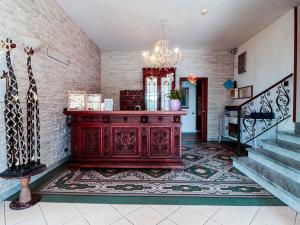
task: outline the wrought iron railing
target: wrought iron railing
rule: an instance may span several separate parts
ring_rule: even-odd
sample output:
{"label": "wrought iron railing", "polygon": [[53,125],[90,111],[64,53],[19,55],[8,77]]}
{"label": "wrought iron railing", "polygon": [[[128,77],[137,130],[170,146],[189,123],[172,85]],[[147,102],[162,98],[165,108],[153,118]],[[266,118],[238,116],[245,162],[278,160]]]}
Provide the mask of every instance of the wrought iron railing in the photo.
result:
{"label": "wrought iron railing", "polygon": [[260,136],[266,132],[291,116],[290,111],[290,104],[291,100],[290,95],[292,84],[292,80],[293,74],[290,74],[267,89],[245,102],[239,106],[238,115],[238,155],[240,152],[240,144],[246,144]]}

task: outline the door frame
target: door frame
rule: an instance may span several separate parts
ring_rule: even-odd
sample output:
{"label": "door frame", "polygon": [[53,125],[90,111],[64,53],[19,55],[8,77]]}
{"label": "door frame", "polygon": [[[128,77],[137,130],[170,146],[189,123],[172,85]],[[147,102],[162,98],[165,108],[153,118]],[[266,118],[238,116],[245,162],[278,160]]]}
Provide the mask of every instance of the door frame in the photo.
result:
{"label": "door frame", "polygon": [[[202,127],[204,131],[199,140],[200,141],[207,141],[207,130],[208,132],[207,126],[208,116],[207,118],[208,100],[208,78],[206,77],[196,77],[196,83],[198,83],[198,81],[202,81],[203,83],[203,104],[204,109],[202,113],[206,114],[204,115],[206,116],[202,117]],[[199,120],[198,122],[198,100],[197,95],[198,91],[197,88],[197,84],[196,87],[195,101],[196,107],[196,113],[195,117],[196,127],[197,129],[198,124]],[[180,92],[182,89],[182,83],[183,81],[187,81],[189,79],[186,77],[180,77],[179,80]],[[198,134],[201,132],[197,131]]]}
{"label": "door frame", "polygon": [[149,77],[156,77],[157,79],[157,109],[158,111],[161,110],[161,78],[166,76],[168,74],[173,73],[174,75],[174,81],[172,81],[172,89],[176,88],[175,87],[176,73],[176,68],[174,67],[158,69],[156,68],[150,68],[146,67],[148,68],[142,68],[143,74],[143,85],[145,104],[145,109],[147,109],[147,98],[146,100],[147,94],[147,88],[146,79]]}

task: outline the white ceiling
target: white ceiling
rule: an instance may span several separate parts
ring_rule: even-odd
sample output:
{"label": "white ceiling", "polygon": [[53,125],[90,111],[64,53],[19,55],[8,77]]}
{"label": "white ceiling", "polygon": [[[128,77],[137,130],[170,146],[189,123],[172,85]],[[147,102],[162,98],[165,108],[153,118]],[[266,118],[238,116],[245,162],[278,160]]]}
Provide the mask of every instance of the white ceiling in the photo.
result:
{"label": "white ceiling", "polygon": [[[167,21],[166,29],[167,37],[173,44],[178,46],[183,49],[199,48],[206,49],[229,49],[237,46],[250,38],[284,14],[295,6],[300,4],[300,0],[74,0],[56,0],[64,9],[81,27],[94,42],[102,49],[147,49],[153,45],[155,40],[160,39],[160,21],[161,17],[165,17]],[[208,15],[202,17],[201,10],[206,7],[209,11]]]}

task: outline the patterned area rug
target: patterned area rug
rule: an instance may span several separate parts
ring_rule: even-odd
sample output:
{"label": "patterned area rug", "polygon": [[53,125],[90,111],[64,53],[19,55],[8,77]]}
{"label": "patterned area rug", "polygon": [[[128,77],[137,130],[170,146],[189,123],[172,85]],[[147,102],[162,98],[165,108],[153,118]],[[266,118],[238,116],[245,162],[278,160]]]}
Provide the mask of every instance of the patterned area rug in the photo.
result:
{"label": "patterned area rug", "polygon": [[78,169],[74,170],[66,169],[52,179],[46,184],[39,188],[37,192],[41,194],[89,195],[150,196],[185,196],[216,197],[251,198],[268,198],[273,197],[271,194],[233,167],[231,158],[234,154],[230,147],[213,142],[204,143],[194,142],[183,142],[183,155],[184,169],[180,170],[160,169]]}

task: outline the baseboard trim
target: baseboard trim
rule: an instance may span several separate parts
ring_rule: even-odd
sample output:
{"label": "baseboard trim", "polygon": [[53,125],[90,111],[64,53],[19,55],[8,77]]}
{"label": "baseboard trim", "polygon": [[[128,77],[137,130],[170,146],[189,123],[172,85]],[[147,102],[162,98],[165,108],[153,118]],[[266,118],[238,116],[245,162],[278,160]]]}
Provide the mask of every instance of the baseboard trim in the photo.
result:
{"label": "baseboard trim", "polygon": [[[40,174],[35,176],[31,178],[31,184],[32,184],[36,182],[40,179],[54,170],[64,164],[69,160],[69,156],[67,156],[55,163],[49,166],[48,166],[47,170],[46,170]],[[4,192],[0,194],[0,202],[9,198],[14,195],[20,191],[20,185],[18,181],[17,183],[10,188]]]}
{"label": "baseboard trim", "polygon": [[213,205],[236,206],[287,206],[283,202],[278,199],[274,197],[266,198],[244,198],[204,197],[190,197],[166,196],[162,197],[148,196],[93,196],[71,195],[44,195],[43,193],[41,201],[43,202],[70,203],[84,203],[107,204],[148,204],[171,205]]}

